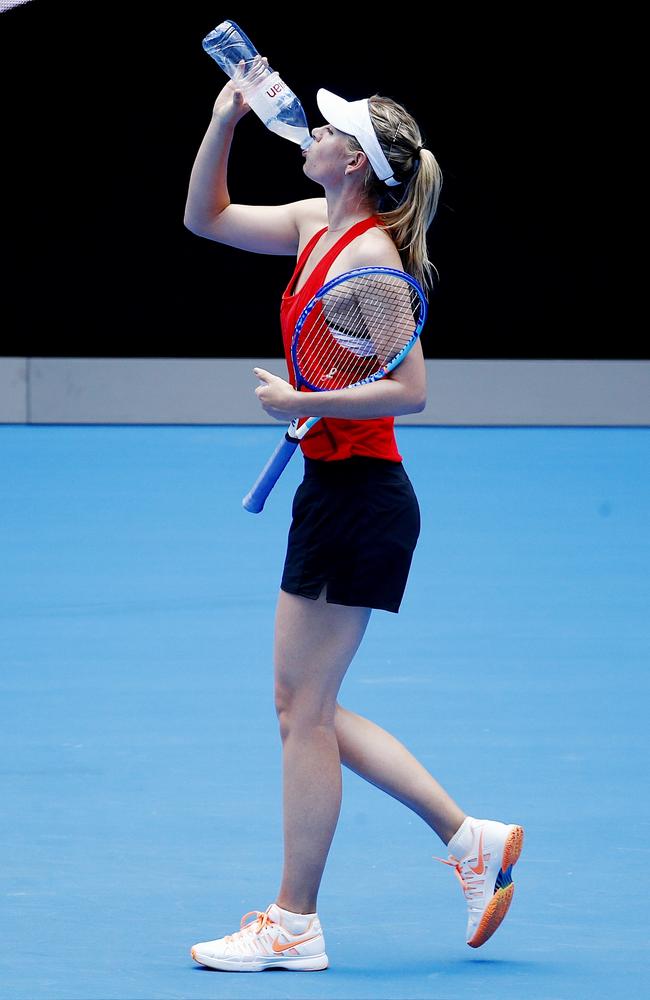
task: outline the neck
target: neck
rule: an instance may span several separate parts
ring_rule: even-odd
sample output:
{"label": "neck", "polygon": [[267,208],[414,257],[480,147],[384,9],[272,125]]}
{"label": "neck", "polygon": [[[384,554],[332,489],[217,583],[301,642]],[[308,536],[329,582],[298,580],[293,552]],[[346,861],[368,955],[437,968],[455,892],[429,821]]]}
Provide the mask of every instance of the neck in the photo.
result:
{"label": "neck", "polygon": [[355,224],[368,218],[374,214],[374,208],[360,199],[358,195],[341,192],[331,192],[326,192],[328,215],[328,232],[337,233],[348,229]]}

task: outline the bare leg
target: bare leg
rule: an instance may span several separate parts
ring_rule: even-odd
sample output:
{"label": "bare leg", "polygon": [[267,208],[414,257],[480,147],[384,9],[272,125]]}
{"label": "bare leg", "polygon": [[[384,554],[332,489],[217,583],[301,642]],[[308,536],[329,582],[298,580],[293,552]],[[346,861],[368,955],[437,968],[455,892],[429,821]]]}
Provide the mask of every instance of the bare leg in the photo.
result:
{"label": "bare leg", "polygon": [[431,775],[397,739],[376,724],[336,704],[335,727],[341,762],[365,779],[401,802],[418,814],[438,835],[446,845],[465,819],[465,814]]}
{"label": "bare leg", "polygon": [[291,912],[316,912],[317,894],[340,811],[342,782],[338,743],[334,723],[337,693],[349,665],[361,641],[370,617],[370,609],[325,603],[325,592],[315,601],[281,592],[277,606],[275,655],[276,673],[276,706],[283,746],[284,813],[284,869],[277,904]]}

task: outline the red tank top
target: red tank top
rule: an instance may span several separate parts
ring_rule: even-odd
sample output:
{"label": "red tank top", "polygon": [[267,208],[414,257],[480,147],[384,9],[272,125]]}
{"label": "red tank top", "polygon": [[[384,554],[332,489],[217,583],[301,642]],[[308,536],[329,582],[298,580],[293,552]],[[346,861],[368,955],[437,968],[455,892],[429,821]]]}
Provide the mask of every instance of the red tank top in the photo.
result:
{"label": "red tank top", "polygon": [[[310,430],[301,443],[302,452],[309,458],[328,461],[345,459],[357,455],[386,459],[398,462],[403,459],[398,451],[394,433],[394,417],[359,420],[332,418],[323,418]],[[305,247],[297,262],[294,272],[282,297],[281,310],[281,324],[284,350],[291,384],[295,387],[295,377],[290,353],[293,334],[297,321],[308,302],[325,282],[332,263],[342,250],[358,236],[379,223],[375,216],[351,226],[315,266],[305,284],[296,295],[291,293],[310,254],[327,228],[318,231]]]}

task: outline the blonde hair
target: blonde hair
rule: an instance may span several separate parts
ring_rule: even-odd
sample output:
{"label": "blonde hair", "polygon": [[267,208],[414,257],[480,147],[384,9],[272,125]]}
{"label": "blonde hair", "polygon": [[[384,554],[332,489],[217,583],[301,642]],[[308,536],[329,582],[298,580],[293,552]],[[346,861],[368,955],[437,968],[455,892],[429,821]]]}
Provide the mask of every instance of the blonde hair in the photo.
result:
{"label": "blonde hair", "polygon": [[[399,104],[391,98],[374,95],[369,100],[370,115],[379,143],[394,173],[395,179],[402,182],[401,187],[389,187],[377,178],[369,163],[364,179],[363,195],[376,206],[382,227],[389,232],[398,250],[405,270],[419,281],[426,290],[433,287],[432,273],[437,271],[428,256],[426,233],[435,215],[442,185],[442,172],[432,152],[424,148],[420,129],[411,115]],[[362,147],[353,136],[348,136],[350,153]]]}

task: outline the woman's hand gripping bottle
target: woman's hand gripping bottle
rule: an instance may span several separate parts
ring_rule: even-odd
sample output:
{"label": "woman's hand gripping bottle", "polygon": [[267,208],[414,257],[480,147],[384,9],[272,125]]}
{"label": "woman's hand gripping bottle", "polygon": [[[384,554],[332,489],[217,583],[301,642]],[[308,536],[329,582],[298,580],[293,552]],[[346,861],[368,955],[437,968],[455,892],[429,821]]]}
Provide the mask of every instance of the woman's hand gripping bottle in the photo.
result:
{"label": "woman's hand gripping bottle", "polygon": [[269,130],[301,146],[304,151],[314,142],[310,135],[304,110],[298,98],[281,79],[278,72],[271,69],[254,47],[244,32],[232,21],[224,21],[208,34],[202,43],[205,50],[227,74],[242,92],[247,103]]}

